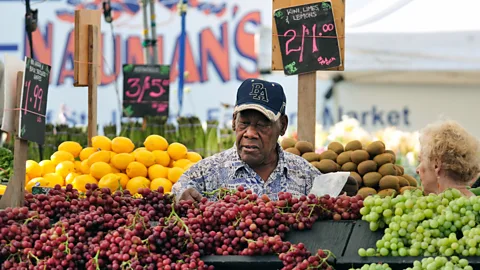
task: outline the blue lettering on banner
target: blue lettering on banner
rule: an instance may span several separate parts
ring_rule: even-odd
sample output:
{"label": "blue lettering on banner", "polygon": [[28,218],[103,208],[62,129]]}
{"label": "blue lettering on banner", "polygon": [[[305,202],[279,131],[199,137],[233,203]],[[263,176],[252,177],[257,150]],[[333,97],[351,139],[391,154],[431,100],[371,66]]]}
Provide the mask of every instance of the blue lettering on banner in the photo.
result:
{"label": "blue lettering on banner", "polygon": [[211,108],[207,110],[207,120],[209,121],[218,120],[219,118],[216,114],[221,110],[218,108]]}
{"label": "blue lettering on banner", "polygon": [[389,111],[378,108],[376,105],[373,105],[371,109],[363,111],[346,110],[340,105],[336,114],[337,118],[335,118],[335,113],[330,107],[326,106],[324,108],[321,115],[322,123],[323,127],[329,127],[342,120],[342,116],[346,115],[350,117],[358,120],[362,126],[368,125],[369,126],[379,127],[392,126],[410,126],[410,121],[409,119],[410,115],[410,111],[408,107],[398,110],[389,110]]}

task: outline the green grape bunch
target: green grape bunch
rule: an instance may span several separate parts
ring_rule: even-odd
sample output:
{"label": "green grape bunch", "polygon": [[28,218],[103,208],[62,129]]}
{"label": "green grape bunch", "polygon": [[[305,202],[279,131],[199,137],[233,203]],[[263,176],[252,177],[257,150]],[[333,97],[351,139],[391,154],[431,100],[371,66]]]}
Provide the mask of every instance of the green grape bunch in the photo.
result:
{"label": "green grape bunch", "polygon": [[366,264],[364,265],[360,268],[351,268],[348,270],[392,270],[392,269],[388,264],[372,263],[370,264]]}

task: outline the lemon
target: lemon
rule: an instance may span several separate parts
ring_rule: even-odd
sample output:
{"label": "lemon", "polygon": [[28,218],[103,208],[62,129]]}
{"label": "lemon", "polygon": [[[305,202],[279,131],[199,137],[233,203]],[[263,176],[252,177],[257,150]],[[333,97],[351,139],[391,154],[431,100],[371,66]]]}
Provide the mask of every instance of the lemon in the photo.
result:
{"label": "lemon", "polygon": [[125,189],[127,184],[130,179],[126,174],[122,173],[116,173],[120,178],[120,183],[122,188]]}
{"label": "lemon", "polygon": [[71,173],[70,173],[66,176],[65,181],[65,185],[72,184],[74,179],[79,175],[80,175],[80,174],[73,172]]}
{"label": "lemon", "polygon": [[25,185],[31,180],[26,173],[25,178]]}
{"label": "lemon", "polygon": [[69,161],[61,161],[56,167],[56,168],[55,172],[63,178],[65,178],[69,173],[74,172],[75,172],[75,166],[73,162]]}
{"label": "lemon", "polygon": [[98,184],[99,188],[109,188],[111,192],[118,190],[121,185],[121,178],[119,175],[112,173],[110,173],[105,175],[99,180]]}
{"label": "lemon", "polygon": [[102,151],[104,150],[93,153],[88,159],[88,165],[90,166],[95,163],[98,162],[102,162],[109,163],[111,155],[109,151]]}
{"label": "lemon", "polygon": [[187,154],[186,159],[187,159],[194,163],[198,162],[198,161],[202,160],[202,156],[199,154],[195,152],[187,152]]}
{"label": "lemon", "polygon": [[104,162],[97,162],[93,164],[92,164],[90,168],[90,175],[92,175],[96,180],[100,179],[104,176],[112,172],[109,164]]}
{"label": "lemon", "polygon": [[110,164],[109,164],[111,168],[111,172],[114,173],[120,173],[121,171],[114,166],[113,165],[111,162]]}
{"label": "lemon", "polygon": [[150,151],[159,150],[163,150],[161,151],[167,150],[168,146],[168,141],[163,137],[159,135],[150,135],[145,139],[144,144],[145,148]]}
{"label": "lemon", "polygon": [[186,157],[187,153],[187,147],[184,145],[180,143],[175,143],[177,142],[170,144],[168,147],[167,152],[171,158],[171,159],[176,160],[182,159]]}
{"label": "lemon", "polygon": [[196,163],[190,163],[188,164],[183,167],[184,171],[187,171],[190,167],[194,165]]}
{"label": "lemon", "polygon": [[176,162],[172,159],[171,159],[168,165],[169,168],[173,168],[174,166],[174,162]]}
{"label": "lemon", "polygon": [[65,141],[58,146],[58,150],[63,151],[65,151],[71,153],[75,158],[79,156],[80,152],[82,151],[82,147],[78,142],[70,141]]}
{"label": "lemon", "polygon": [[129,190],[132,195],[134,195],[138,193],[138,189],[143,188],[150,188],[150,182],[147,178],[139,176],[140,177],[135,177],[129,180],[127,184],[126,189]]}
{"label": "lemon", "polygon": [[97,150],[95,148],[91,147],[87,147],[85,148],[80,152],[79,156],[81,161],[83,161],[89,158],[93,153],[97,152]]}
{"label": "lemon", "polygon": [[153,154],[149,151],[139,151],[134,154],[135,158],[136,161],[141,163],[147,167],[149,167],[155,164],[155,158]]}
{"label": "lemon", "polygon": [[59,151],[56,152],[52,154],[50,160],[56,165],[63,161],[69,161],[74,162],[74,157],[71,153],[64,151],[59,150]]}
{"label": "lemon", "polygon": [[77,190],[82,192],[86,192],[86,187],[85,189],[86,184],[98,184],[98,182],[95,178],[90,175],[86,174],[87,175],[80,175],[76,177],[75,178],[72,183],[73,188],[77,189]]}
{"label": "lemon", "polygon": [[0,195],[2,195],[3,196],[6,190],[7,186],[8,185],[0,185]]}
{"label": "lemon", "polygon": [[168,166],[170,163],[170,157],[167,152],[167,151],[156,150],[151,153],[154,155],[156,163],[165,167],[169,167]]}
{"label": "lemon", "polygon": [[111,164],[116,168],[120,170],[125,170],[130,163],[136,160],[133,154],[125,153],[121,153],[116,155],[111,159]]}
{"label": "lemon", "polygon": [[74,163],[75,168],[75,172],[77,173],[81,173],[82,171],[82,162],[77,160]]}
{"label": "lemon", "polygon": [[61,186],[64,186],[65,184],[64,178],[60,175],[57,173],[50,173],[43,176],[47,183],[47,187],[49,187],[54,188],[57,184]]}
{"label": "lemon", "polygon": [[185,171],[181,168],[177,167],[172,167],[174,168],[170,168],[168,174],[168,178],[172,183],[176,183],[184,172]]}
{"label": "lemon", "polygon": [[88,163],[88,160],[85,160],[81,162],[81,173],[84,174],[89,174],[90,172],[90,167]]}
{"label": "lemon", "polygon": [[31,160],[27,160],[26,163],[26,173],[30,179],[43,176],[42,175],[42,167],[35,161]]}
{"label": "lemon", "polygon": [[165,178],[155,178],[150,184],[150,189],[156,191],[157,191],[159,187],[163,187],[163,192],[170,192],[172,188],[172,182],[169,180]]}
{"label": "lemon", "polygon": [[152,180],[158,178],[167,178],[168,176],[168,168],[158,164],[155,164],[148,168],[148,176],[150,180]]}
{"label": "lemon", "polygon": [[26,184],[25,189],[29,192],[31,193],[32,192],[32,188],[35,186],[48,187],[48,184],[46,180],[42,177],[38,177],[33,179],[32,179]]}
{"label": "lemon", "polygon": [[44,160],[39,163],[39,164],[42,169],[42,176],[49,173],[54,173],[56,165],[50,160]]}
{"label": "lemon", "polygon": [[181,159],[174,162],[174,167],[176,167],[183,168],[189,164],[193,163],[190,160],[186,159]]}
{"label": "lemon", "polygon": [[99,149],[101,150],[110,151],[112,142],[111,141],[108,137],[104,136],[97,135],[92,138],[92,147],[97,150]]}
{"label": "lemon", "polygon": [[135,162],[131,162],[127,167],[126,172],[127,176],[131,178],[138,177],[146,177],[148,173],[146,166],[139,162],[133,161]]}
{"label": "lemon", "polygon": [[135,153],[141,151],[149,151],[144,147],[140,147],[136,149],[132,152]]}
{"label": "lemon", "polygon": [[111,148],[112,146],[112,151],[116,153],[130,153],[134,150],[135,146],[132,141],[128,138],[124,137],[117,137],[112,140]]}

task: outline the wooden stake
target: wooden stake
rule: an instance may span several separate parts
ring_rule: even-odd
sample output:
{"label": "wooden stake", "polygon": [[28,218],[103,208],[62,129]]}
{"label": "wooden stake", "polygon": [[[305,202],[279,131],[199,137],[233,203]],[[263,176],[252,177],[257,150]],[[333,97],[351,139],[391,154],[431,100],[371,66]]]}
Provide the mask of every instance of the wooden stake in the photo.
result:
{"label": "wooden stake", "polygon": [[312,73],[300,74],[298,76],[298,108],[297,125],[298,139],[311,142],[315,146],[316,113],[316,72],[310,72]]}
{"label": "wooden stake", "polygon": [[[16,110],[14,114],[15,139],[14,144],[14,173],[8,184],[5,192],[0,201],[0,209],[4,209],[8,207],[22,207],[24,204],[25,184],[26,164],[28,153],[28,142],[25,140],[19,139],[18,134],[19,132],[20,110]],[[21,91],[23,91],[23,72],[17,72],[16,108],[20,108],[20,103]]]}
{"label": "wooden stake", "polygon": [[88,145],[91,146],[91,141],[93,137],[97,135],[97,69],[100,63],[98,61],[98,51],[99,47],[98,42],[98,27],[94,25],[88,25],[88,49],[89,47],[88,58],[89,65],[88,74],[88,138]]}

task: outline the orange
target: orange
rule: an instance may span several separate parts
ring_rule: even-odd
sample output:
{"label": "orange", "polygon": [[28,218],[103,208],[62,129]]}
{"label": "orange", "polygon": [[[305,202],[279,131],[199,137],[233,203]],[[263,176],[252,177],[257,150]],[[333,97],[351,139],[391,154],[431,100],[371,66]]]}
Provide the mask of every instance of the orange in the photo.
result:
{"label": "orange", "polygon": [[131,179],[130,179],[127,184],[126,189],[129,190],[132,195],[134,195],[138,193],[138,189],[141,188],[150,188],[150,182],[147,178],[143,177],[135,177]]}
{"label": "orange", "polygon": [[139,151],[135,153],[134,152],[135,159],[136,161],[141,163],[147,167],[149,167],[155,164],[155,158],[153,154],[149,151]]}
{"label": "orange", "polygon": [[170,157],[174,160],[178,160],[186,157],[187,153],[187,147],[184,145],[180,143],[176,143],[176,142],[169,145],[167,151]]}
{"label": "orange", "polygon": [[165,178],[156,178],[151,182],[150,187],[151,190],[157,191],[159,187],[163,187],[164,192],[170,192],[172,187],[172,182],[169,180]]}
{"label": "orange", "polygon": [[107,151],[110,151],[112,142],[111,141],[108,137],[104,136],[97,135],[92,138],[92,147],[97,150],[99,149]]}
{"label": "orange", "polygon": [[145,139],[144,144],[145,148],[150,151],[159,150],[163,150],[161,151],[167,150],[168,146],[168,141],[163,137],[159,135],[150,135]]}
{"label": "orange", "polygon": [[146,177],[148,173],[146,166],[139,162],[133,161],[135,162],[132,162],[127,166],[126,173],[130,178],[139,177]]}
{"label": "orange", "polygon": [[79,175],[80,175],[80,174],[73,172],[71,173],[70,173],[66,176],[65,181],[65,185],[72,184],[74,179]]}
{"label": "orange", "polygon": [[73,172],[75,172],[75,165],[73,162],[69,161],[61,161],[56,167],[55,172],[64,178],[70,173]]}
{"label": "orange", "polygon": [[113,152],[118,153],[130,153],[134,150],[135,146],[132,141],[128,138],[124,137],[117,137],[113,139],[111,144],[112,150]]}
{"label": "orange", "polygon": [[94,177],[96,180],[100,179],[104,176],[112,172],[109,164],[104,162],[97,162],[90,166],[90,175]]}
{"label": "orange", "polygon": [[43,176],[42,175],[42,168],[36,161],[32,160],[27,160],[26,163],[26,173],[30,179]]}
{"label": "orange", "polygon": [[39,164],[42,169],[42,175],[44,175],[50,173],[54,173],[55,171],[56,164],[55,164],[50,160],[44,160],[39,163]]}
{"label": "orange", "polygon": [[111,192],[118,190],[121,185],[121,178],[120,176],[113,173],[109,173],[101,178],[98,183],[99,188],[109,188]]}
{"label": "orange", "polygon": [[151,153],[154,155],[156,163],[165,167],[169,167],[168,166],[170,163],[170,157],[167,152],[168,151],[155,150]]}
{"label": "orange", "polygon": [[116,168],[120,170],[125,170],[130,163],[136,160],[133,154],[125,153],[121,153],[116,155],[111,159],[111,164]]}
{"label": "orange", "polygon": [[148,168],[148,176],[150,180],[152,180],[158,178],[167,178],[168,176],[168,168],[158,164],[155,164]]}
{"label": "orange", "polygon": [[86,184],[90,183],[91,184],[98,184],[97,180],[93,177],[91,175],[85,174],[87,175],[80,175],[76,177],[75,178],[72,183],[73,188],[77,189],[77,190],[82,192],[86,192],[86,187],[85,189]]}
{"label": "orange", "polygon": [[85,148],[80,152],[79,156],[81,161],[83,161],[89,158],[93,153],[97,152],[97,150],[95,148],[91,147],[87,147]]}
{"label": "orange", "polygon": [[65,151],[71,153],[75,158],[79,156],[80,152],[82,151],[82,147],[78,142],[70,141],[65,141],[58,146],[58,150],[63,151]]}
{"label": "orange", "polygon": [[195,163],[201,160],[202,160],[202,156],[199,154],[195,152],[188,152],[186,158],[186,159],[190,160],[190,161]]}
{"label": "orange", "polygon": [[90,166],[95,163],[98,162],[102,162],[109,163],[110,161],[111,155],[109,151],[102,151],[104,150],[93,153],[87,160],[88,160],[88,165]]}
{"label": "orange", "polygon": [[65,151],[61,151],[61,150],[52,154],[50,160],[56,165],[63,161],[69,161],[74,162],[74,156],[70,153]]}
{"label": "orange", "polygon": [[61,186],[63,186],[65,185],[65,181],[63,177],[57,173],[50,173],[43,176],[47,183],[47,187],[51,187],[54,188],[57,184]]}
{"label": "orange", "polygon": [[122,188],[125,189],[127,184],[130,179],[126,174],[122,173],[116,173],[120,178],[120,183]]}
{"label": "orange", "polygon": [[168,174],[168,178],[172,183],[176,183],[184,172],[185,171],[181,168],[177,167],[172,167],[174,168],[170,168]]}

